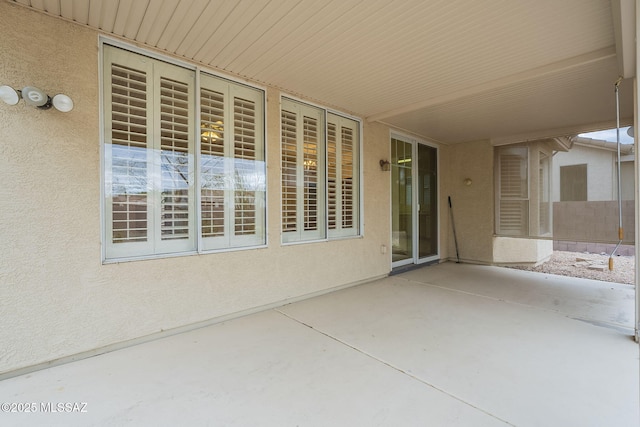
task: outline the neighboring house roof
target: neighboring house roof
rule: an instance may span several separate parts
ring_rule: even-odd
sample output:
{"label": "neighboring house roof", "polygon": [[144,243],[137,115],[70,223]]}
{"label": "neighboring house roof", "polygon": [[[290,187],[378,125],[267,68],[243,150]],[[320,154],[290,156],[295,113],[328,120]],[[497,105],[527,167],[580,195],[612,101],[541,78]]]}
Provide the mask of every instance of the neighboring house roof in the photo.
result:
{"label": "neighboring house roof", "polygon": [[[572,138],[574,144],[580,146],[588,147],[603,150],[617,152],[617,143],[608,141],[588,138],[576,136],[577,137]],[[620,151],[621,155],[628,155],[633,154],[634,145],[630,144],[620,144]]]}
{"label": "neighboring house roof", "polygon": [[[586,0],[540,1],[466,0],[435,2],[421,0],[393,1],[330,0],[270,1],[128,1],[94,0],[90,2],[6,0],[87,27],[218,70],[278,88],[283,91],[399,128],[445,144],[489,138],[496,145],[584,132],[610,126],[616,117],[612,86],[619,75],[634,77],[635,3],[631,0]],[[628,121],[632,116],[632,84],[627,79],[621,83],[622,117]]]}

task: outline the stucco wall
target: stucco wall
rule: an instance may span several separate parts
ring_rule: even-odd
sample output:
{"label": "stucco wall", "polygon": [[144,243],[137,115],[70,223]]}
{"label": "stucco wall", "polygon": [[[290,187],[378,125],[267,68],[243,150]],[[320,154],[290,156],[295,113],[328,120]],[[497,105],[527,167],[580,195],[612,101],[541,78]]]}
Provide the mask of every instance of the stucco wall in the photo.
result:
{"label": "stucco wall", "polygon": [[[288,246],[280,245],[279,91],[268,89],[267,119],[268,205],[268,248],[102,265],[100,253],[100,161],[98,89],[98,33],[0,1],[0,83],[19,88],[32,84],[52,94],[63,92],[75,101],[75,110],[66,114],[54,110],[42,111],[21,103],[15,106],[0,104],[0,197],[3,214],[0,224],[0,240],[3,250],[0,259],[0,343],[0,374],[10,371],[148,335],[387,274],[390,267],[390,251],[382,255],[380,246],[389,244],[389,174],[380,171],[379,160],[389,156],[389,128],[378,124],[364,124],[363,142],[364,238]],[[464,220],[460,224],[461,236],[474,231]],[[460,199],[457,209],[470,209],[473,205]]]}
{"label": "stucco wall", "polygon": [[[443,172],[447,182],[444,188],[443,200],[442,227],[443,231],[447,233],[448,239],[447,249],[449,259],[456,260],[455,243],[453,237],[448,208],[447,196],[451,196],[454,220],[457,237],[459,257],[461,261],[477,263],[492,263],[492,244],[494,217],[494,177],[493,166],[494,160],[493,147],[487,140],[453,145],[443,149],[444,165]],[[464,184],[467,178],[471,180],[471,185]]]}
{"label": "stucco wall", "polygon": [[553,240],[548,240],[525,238],[513,238],[509,237],[495,236],[493,242],[494,264],[499,265],[536,265],[547,261],[551,256],[553,252]]}

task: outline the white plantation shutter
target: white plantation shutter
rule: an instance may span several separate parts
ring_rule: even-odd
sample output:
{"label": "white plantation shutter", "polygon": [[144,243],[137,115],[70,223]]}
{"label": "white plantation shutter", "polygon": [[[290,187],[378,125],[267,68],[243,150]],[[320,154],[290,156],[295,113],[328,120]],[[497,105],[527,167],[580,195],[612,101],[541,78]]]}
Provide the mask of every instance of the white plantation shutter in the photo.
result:
{"label": "white plantation shutter", "polygon": [[255,181],[256,177],[254,165],[257,159],[256,154],[257,143],[256,138],[256,103],[250,100],[234,97],[234,146],[235,204],[235,227],[234,232],[236,236],[247,235],[255,235],[256,231],[257,211],[257,192],[261,191],[260,184]]}
{"label": "white plantation shutter", "polygon": [[161,162],[161,240],[188,239],[190,234],[190,186],[190,146],[192,141],[189,114],[189,88],[188,84],[161,77],[160,82],[160,114],[161,142],[160,146]]}
{"label": "white plantation shutter", "polygon": [[498,234],[514,236],[528,235],[529,213],[528,164],[528,149],[524,147],[512,147],[510,148],[502,148],[498,151],[499,181]]}
{"label": "white plantation shutter", "polygon": [[321,239],[326,237],[326,191],[325,152],[326,148],[324,110],[287,99],[283,99],[281,114],[282,138],[281,144],[282,188],[282,224],[283,242],[290,242]]}
{"label": "white plantation shutter", "polygon": [[201,114],[201,140],[200,145],[201,167],[201,232],[203,238],[225,237],[225,182],[226,178],[225,163],[225,138],[224,93],[206,88],[202,86],[200,90]]}
{"label": "white plantation shutter", "polygon": [[337,125],[333,123],[331,115],[328,115],[327,134],[327,199],[328,205],[327,218],[329,234],[338,228],[339,221],[338,200],[340,200],[338,189],[339,175],[338,160],[337,129]]}
{"label": "white plantation shutter", "polygon": [[327,151],[328,164],[327,168],[328,188],[328,225],[330,237],[342,237],[359,235],[359,125],[357,121],[333,114],[328,114]]}
{"label": "white plantation shutter", "polygon": [[109,181],[105,193],[111,195],[108,206],[110,214],[108,221],[109,228],[108,239],[114,244],[133,242],[147,242],[149,229],[147,208],[148,204],[147,183],[147,128],[147,69],[139,70],[118,64],[111,64],[110,75],[111,90],[106,94],[110,104],[108,122],[110,124],[108,136],[111,142],[108,153],[109,164],[108,173]]}
{"label": "white plantation shutter", "polygon": [[201,72],[196,77],[196,70],[166,62],[103,43],[104,191],[104,255],[107,260],[266,245],[266,177],[264,127],[264,91]]}
{"label": "white plantation shutter", "polygon": [[202,74],[200,94],[201,122],[201,170],[200,174],[201,190],[201,223],[203,250],[221,249],[231,247],[255,246],[266,243],[266,225],[265,221],[266,197],[263,108],[264,98],[262,91],[243,86],[206,74]]}
{"label": "white plantation shutter", "polygon": [[113,47],[105,45],[104,52],[105,170],[105,258],[143,256],[195,250],[193,179],[194,72]]}
{"label": "white plantation shutter", "polygon": [[319,210],[318,192],[320,171],[318,171],[318,165],[322,164],[319,158],[319,142],[318,137],[320,122],[317,117],[309,117],[303,114],[303,183],[304,195],[303,222],[305,231],[317,231],[319,228],[318,220]]}
{"label": "white plantation shutter", "polygon": [[281,147],[282,157],[282,232],[297,232],[298,228],[297,219],[297,128],[297,116],[295,112],[283,110],[281,111],[282,141]]}

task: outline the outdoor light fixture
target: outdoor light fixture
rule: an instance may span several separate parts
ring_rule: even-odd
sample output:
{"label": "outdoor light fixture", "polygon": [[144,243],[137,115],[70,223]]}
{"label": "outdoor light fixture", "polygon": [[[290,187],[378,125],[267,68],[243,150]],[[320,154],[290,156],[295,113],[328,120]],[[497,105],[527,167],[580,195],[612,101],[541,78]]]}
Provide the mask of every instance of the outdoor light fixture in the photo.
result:
{"label": "outdoor light fixture", "polygon": [[22,90],[18,91],[7,85],[2,85],[0,88],[0,100],[9,105],[15,105],[19,102],[20,98],[24,99],[26,104],[45,110],[50,108],[52,106],[59,111],[64,112],[68,112],[72,110],[74,106],[72,99],[68,96],[63,94],[57,94],[52,98],[39,88],[31,86],[24,87]]}
{"label": "outdoor light fixture", "polygon": [[16,90],[15,90],[9,86],[3,85],[0,88],[0,99],[4,102],[9,105],[16,105],[20,99],[19,95]]}
{"label": "outdoor light fixture", "polygon": [[53,97],[52,101],[54,108],[62,112],[68,112],[72,110],[74,106],[72,99],[68,96],[63,94],[58,94]]}
{"label": "outdoor light fixture", "polygon": [[390,169],[390,162],[387,160],[381,159],[379,162],[380,166],[382,171],[389,171]]}

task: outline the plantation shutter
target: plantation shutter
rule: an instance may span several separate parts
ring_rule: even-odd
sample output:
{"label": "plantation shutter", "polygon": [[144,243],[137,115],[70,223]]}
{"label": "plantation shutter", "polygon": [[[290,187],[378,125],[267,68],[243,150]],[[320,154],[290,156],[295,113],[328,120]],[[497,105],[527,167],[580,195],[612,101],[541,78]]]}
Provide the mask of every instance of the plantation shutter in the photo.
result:
{"label": "plantation shutter", "polygon": [[324,112],[320,109],[283,98],[281,114],[282,138],[281,144],[282,154],[282,222],[283,242],[307,241],[326,238],[326,227],[325,152],[326,146]]}
{"label": "plantation shutter", "polygon": [[105,148],[105,253],[107,258],[161,254],[195,249],[195,234],[193,218],[193,90],[194,72],[109,46],[105,46],[104,76]]}
{"label": "plantation shutter", "polygon": [[328,114],[327,123],[327,154],[328,164],[327,168],[328,204],[328,225],[330,237],[341,237],[354,236],[359,233],[359,125],[357,121],[333,114]]}
{"label": "plantation shutter", "polygon": [[149,227],[148,221],[147,166],[147,78],[147,70],[138,70],[118,64],[111,64],[111,90],[109,94],[111,107],[110,130],[111,142],[109,159],[112,182],[106,192],[112,195],[111,204],[112,210],[111,221],[112,229],[110,235],[112,243],[147,242]]}
{"label": "plantation shutter", "polygon": [[263,117],[263,93],[257,90],[236,85],[230,87],[233,101],[233,169],[234,183],[233,194],[234,226],[231,236],[231,246],[252,246],[260,244],[266,244],[266,171],[263,132],[264,128]]}
{"label": "plantation shutter", "polygon": [[525,147],[516,147],[512,148],[503,148],[499,150],[498,158],[499,166],[499,202],[498,233],[504,235],[520,236],[528,235],[529,214],[528,165],[528,149]]}
{"label": "plantation shutter", "polygon": [[266,221],[265,217],[266,195],[266,176],[263,131],[263,95],[261,91],[238,85],[210,75],[202,74],[200,95],[201,121],[201,139],[200,143],[201,163],[201,224],[203,249],[208,250],[232,247],[253,246],[266,243]]}
{"label": "plantation shutter", "polygon": [[297,215],[297,137],[297,116],[295,112],[283,110],[281,111],[282,143],[281,148],[282,156],[282,232],[298,232]]}

